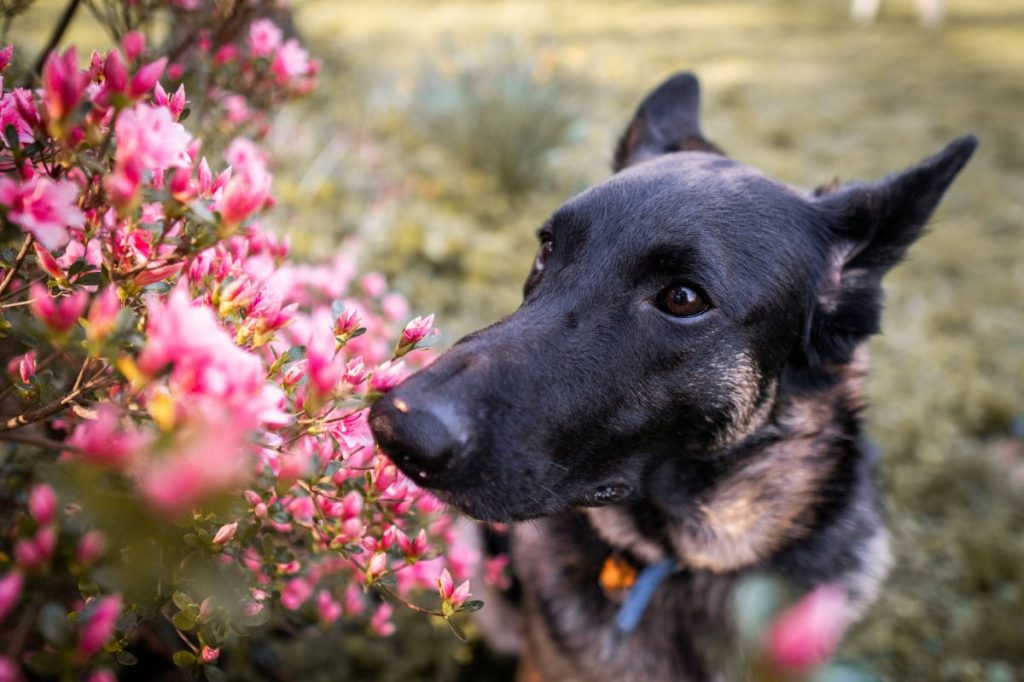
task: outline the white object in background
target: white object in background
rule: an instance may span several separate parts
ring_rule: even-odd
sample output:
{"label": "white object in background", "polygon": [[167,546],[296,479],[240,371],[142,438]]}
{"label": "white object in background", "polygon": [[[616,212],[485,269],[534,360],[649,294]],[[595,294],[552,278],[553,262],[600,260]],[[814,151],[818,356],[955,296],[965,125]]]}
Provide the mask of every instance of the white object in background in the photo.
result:
{"label": "white object in background", "polygon": [[[944,15],[946,0],[915,0],[922,25],[934,27],[941,25]],[[873,23],[879,13],[881,5],[881,0],[852,0],[850,12],[852,18],[860,23],[867,24]]]}

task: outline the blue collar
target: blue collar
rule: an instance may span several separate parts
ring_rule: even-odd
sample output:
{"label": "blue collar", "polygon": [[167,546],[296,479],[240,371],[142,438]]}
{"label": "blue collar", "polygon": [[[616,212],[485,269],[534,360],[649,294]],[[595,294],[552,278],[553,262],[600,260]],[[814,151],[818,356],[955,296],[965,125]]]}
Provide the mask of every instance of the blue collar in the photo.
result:
{"label": "blue collar", "polygon": [[678,564],[674,558],[669,558],[657,563],[648,565],[638,575],[635,582],[629,591],[615,618],[616,627],[622,634],[631,634],[637,628],[645,610],[659,585],[677,568]]}

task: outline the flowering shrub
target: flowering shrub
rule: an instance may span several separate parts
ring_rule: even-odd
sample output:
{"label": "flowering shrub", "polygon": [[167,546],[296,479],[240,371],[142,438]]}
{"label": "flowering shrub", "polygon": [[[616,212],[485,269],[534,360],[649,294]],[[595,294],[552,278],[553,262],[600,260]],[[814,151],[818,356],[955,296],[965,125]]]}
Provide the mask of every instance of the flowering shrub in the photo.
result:
{"label": "flowering shrub", "polygon": [[[266,18],[223,16],[221,3],[166,2],[203,29],[191,45],[173,45],[161,57],[134,31],[106,54],[93,53],[84,69],[74,48],[48,54],[36,88],[12,87],[10,46],[0,52],[3,91],[0,107],[0,342],[7,377],[0,396],[0,681],[32,675],[112,679],[112,666],[134,664],[142,647],[211,680],[222,679],[221,649],[278,616],[329,625],[341,618],[358,620],[379,636],[391,635],[394,602],[444,619],[460,635],[454,614],[477,609],[466,581],[476,559],[434,497],[418,489],[375,449],[366,424],[366,407],[427,359],[419,345],[435,332],[432,316],[408,321],[408,306],[376,273],[357,279],[351,248],[319,266],[288,261],[288,243],[261,229],[258,215],[272,205],[272,175],[257,143],[272,108],[311,89],[318,69],[302,47]],[[197,130],[230,137],[222,159],[205,156]],[[163,3],[150,1],[129,6],[154,14]],[[189,128],[185,125],[194,106],[207,112]]]}

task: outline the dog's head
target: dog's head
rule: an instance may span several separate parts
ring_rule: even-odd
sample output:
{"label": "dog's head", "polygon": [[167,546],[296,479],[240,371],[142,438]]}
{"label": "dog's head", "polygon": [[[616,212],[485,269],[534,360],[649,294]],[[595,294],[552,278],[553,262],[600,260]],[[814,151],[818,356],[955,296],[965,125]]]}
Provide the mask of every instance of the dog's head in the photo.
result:
{"label": "dog's head", "polygon": [[810,194],[794,190],[726,157],[701,135],[698,123],[698,82],[688,73],[668,79],[645,99],[617,146],[614,176],[563,204],[538,231],[540,245],[526,283],[522,307],[495,324],[464,338],[430,367],[414,375],[373,406],[370,423],[380,445],[411,478],[474,517],[489,520],[523,519],[556,513],[574,506],[595,506],[645,497],[661,463],[696,461],[727,449],[743,437],[781,382],[808,387],[826,385],[862,341],[879,329],[882,275],[902,257],[977,144],[973,137],[962,137],[917,166],[879,181]]}

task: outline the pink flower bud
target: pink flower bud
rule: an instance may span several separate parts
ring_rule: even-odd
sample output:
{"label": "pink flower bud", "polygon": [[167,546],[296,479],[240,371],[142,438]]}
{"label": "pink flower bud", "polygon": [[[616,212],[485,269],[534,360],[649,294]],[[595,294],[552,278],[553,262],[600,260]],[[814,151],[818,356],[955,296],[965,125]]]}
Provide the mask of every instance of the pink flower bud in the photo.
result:
{"label": "pink flower bud", "polygon": [[427,538],[425,530],[421,529],[415,539],[411,541],[405,533],[399,530],[396,534],[397,543],[404,556],[408,559],[412,560],[420,558],[426,550],[427,546]]}
{"label": "pink flower bud", "polygon": [[48,250],[37,242],[33,244],[39,267],[51,277],[62,285],[67,285],[67,277],[65,272],[58,262]]}
{"label": "pink flower bud", "polygon": [[52,296],[44,285],[36,283],[30,287],[30,295],[33,299],[30,308],[34,315],[44,323],[54,333],[63,334],[69,331],[74,327],[88,302],[88,294],[80,290],[69,296],[57,298]]}
{"label": "pink flower bud", "polygon": [[353,309],[343,310],[339,316],[335,319],[333,330],[335,337],[340,341],[344,341],[351,337],[354,332],[359,328],[361,320],[357,311]]}
{"label": "pink flower bud", "polygon": [[367,577],[372,580],[378,578],[386,573],[388,568],[387,563],[387,555],[381,551],[372,556],[366,568]]}
{"label": "pink flower bud", "polygon": [[336,621],[340,616],[342,612],[342,607],[331,595],[327,590],[320,590],[317,595],[317,607],[321,623],[325,625],[329,625]]}
{"label": "pink flower bud", "polygon": [[212,541],[214,545],[223,545],[230,541],[234,536],[238,527],[238,522],[233,522],[220,527],[216,533]]}
{"label": "pink flower bud", "polygon": [[143,97],[151,92],[165,69],[167,61],[167,57],[163,57],[140,68],[132,79],[128,89],[128,95],[133,98]]}
{"label": "pink flower bud", "polygon": [[37,523],[44,526],[50,523],[53,519],[57,501],[53,490],[48,484],[38,484],[32,488],[29,494],[28,505],[30,514]]}
{"label": "pink flower bud", "polygon": [[187,168],[182,167],[176,169],[172,174],[168,188],[171,195],[176,201],[184,204],[189,202],[195,194],[192,184],[191,170]]}
{"label": "pink flower bud", "polygon": [[42,80],[45,108],[50,121],[62,121],[77,107],[87,84],[86,76],[78,69],[76,48],[71,46],[62,55],[55,51],[49,55],[43,67]]}
{"label": "pink flower bud", "polygon": [[113,92],[120,93],[124,91],[127,86],[127,73],[118,50],[114,49],[109,52],[103,65],[103,74],[108,88]]}
{"label": "pink flower bud", "polygon": [[201,650],[200,657],[204,664],[211,664],[218,660],[220,652],[219,648],[214,648],[204,645]]}
{"label": "pink flower bud", "polygon": [[445,567],[437,579],[437,585],[440,596],[444,600],[448,600],[452,597],[455,588],[453,579],[449,571]]}
{"label": "pink flower bud", "polygon": [[786,672],[805,673],[827,661],[839,643],[847,622],[848,614],[846,592],[834,585],[823,585],[804,596],[799,602],[781,615],[773,624],[768,632],[767,648],[770,659]]}
{"label": "pink flower bud", "polygon": [[0,579],[0,623],[15,607],[20,597],[24,583],[24,576],[18,571],[12,571]]}
{"label": "pink flower bud", "polygon": [[380,364],[370,377],[369,384],[370,389],[378,393],[386,393],[399,384],[404,377],[404,363],[400,361],[396,362],[389,361]]}
{"label": "pink flower bud", "polygon": [[212,173],[205,156],[201,158],[197,171],[197,180],[199,195],[205,198],[209,197],[212,191]]}
{"label": "pink flower bud", "polygon": [[117,676],[109,669],[104,668],[93,671],[86,679],[86,682],[117,682]]}
{"label": "pink flower bud", "polygon": [[302,578],[294,578],[288,582],[282,592],[280,599],[282,605],[289,610],[296,610],[309,599],[312,593],[312,587],[308,581]]}
{"label": "pink flower bud", "polygon": [[10,64],[13,52],[13,45],[8,45],[1,50],[0,51],[0,71],[5,70],[9,64]]}
{"label": "pink flower bud", "polygon": [[79,542],[76,552],[76,558],[81,563],[87,565],[92,563],[101,557],[105,549],[106,541],[104,534],[100,531],[96,530],[92,530],[85,533]]}
{"label": "pink flower bud", "polygon": [[36,351],[32,350],[25,353],[16,359],[16,366],[18,375],[23,383],[28,383],[36,373]]}
{"label": "pink flower bud", "polygon": [[78,645],[78,651],[81,656],[87,657],[99,651],[113,635],[115,623],[121,611],[122,601],[119,595],[101,598],[98,602],[81,628]]}
{"label": "pink flower bud", "polygon": [[0,655],[0,682],[23,682],[25,678],[23,676],[20,668],[17,662],[13,659],[6,656]]}
{"label": "pink flower bud", "polygon": [[380,636],[384,637],[389,636],[395,632],[395,625],[390,621],[393,611],[391,604],[383,603],[377,609],[371,619],[370,625],[372,630]]}
{"label": "pink flower bud", "polygon": [[104,340],[114,329],[117,316],[121,308],[115,285],[110,285],[104,289],[94,298],[86,319],[87,323],[86,336],[88,340],[95,343]]}
{"label": "pink flower bud", "polygon": [[122,45],[125,51],[125,55],[129,61],[133,61],[141,55],[145,50],[145,37],[140,33],[136,31],[131,31],[122,37]]}

